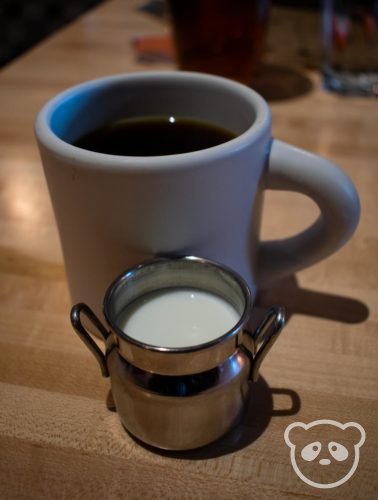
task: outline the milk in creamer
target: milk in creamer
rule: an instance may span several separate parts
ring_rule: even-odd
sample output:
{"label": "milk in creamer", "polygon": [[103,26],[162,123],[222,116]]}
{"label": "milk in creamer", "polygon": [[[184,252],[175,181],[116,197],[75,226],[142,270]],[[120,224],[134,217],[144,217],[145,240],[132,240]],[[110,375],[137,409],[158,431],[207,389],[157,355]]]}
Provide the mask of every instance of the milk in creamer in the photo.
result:
{"label": "milk in creamer", "polygon": [[211,341],[221,336],[234,327],[240,318],[240,315],[234,307],[224,299],[206,291],[193,288],[170,288],[152,292],[139,298],[125,308],[120,314],[117,320],[118,327],[126,333],[129,337],[146,344],[163,347],[172,347],[176,348],[194,346]]}

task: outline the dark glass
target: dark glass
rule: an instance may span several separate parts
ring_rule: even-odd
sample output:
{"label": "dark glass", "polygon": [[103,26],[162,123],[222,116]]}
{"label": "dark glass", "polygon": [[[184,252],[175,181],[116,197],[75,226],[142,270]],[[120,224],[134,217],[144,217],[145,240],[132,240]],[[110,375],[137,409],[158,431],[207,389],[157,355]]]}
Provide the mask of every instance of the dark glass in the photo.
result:
{"label": "dark glass", "polygon": [[261,63],[268,18],[269,0],[168,0],[175,39],[178,67],[184,70],[197,71],[221,75],[248,84],[258,72]]}

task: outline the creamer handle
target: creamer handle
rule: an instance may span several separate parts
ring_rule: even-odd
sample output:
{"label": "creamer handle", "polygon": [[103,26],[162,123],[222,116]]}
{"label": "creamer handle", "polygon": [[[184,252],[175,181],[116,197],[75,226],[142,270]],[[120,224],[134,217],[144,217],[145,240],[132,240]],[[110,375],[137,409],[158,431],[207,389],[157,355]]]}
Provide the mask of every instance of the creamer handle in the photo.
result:
{"label": "creamer handle", "polygon": [[103,325],[91,309],[85,303],[78,303],[72,307],[71,314],[71,324],[80,338],[96,358],[99,364],[103,376],[108,378],[109,374],[105,355],[92,338],[91,334],[84,327],[81,320],[81,315],[84,314],[90,321],[98,331],[105,343],[110,334]]}
{"label": "creamer handle", "polygon": [[251,362],[250,380],[257,381],[260,367],[265,357],[277,339],[285,323],[285,314],[283,308],[276,306],[272,306],[254,333],[246,331],[244,333],[249,337],[248,341],[248,345],[243,344],[244,348],[247,352],[250,358]]}

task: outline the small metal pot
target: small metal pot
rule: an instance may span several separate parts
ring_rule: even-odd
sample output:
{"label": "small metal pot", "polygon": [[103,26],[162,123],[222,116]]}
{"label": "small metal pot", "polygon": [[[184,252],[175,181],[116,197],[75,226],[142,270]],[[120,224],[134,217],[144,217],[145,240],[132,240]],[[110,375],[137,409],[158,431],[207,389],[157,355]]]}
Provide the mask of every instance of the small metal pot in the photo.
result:
{"label": "small metal pot", "polygon": [[[171,259],[158,259],[137,266],[118,277],[107,290],[103,304],[104,314],[109,330],[103,325],[87,305],[80,303],[71,308],[71,322],[76,332],[98,360],[103,376],[110,376],[113,396],[121,421],[130,433],[147,444],[163,449],[176,450],[192,449],[209,443],[219,438],[235,425],[241,417],[249,390],[249,381],[255,381],[262,361],[276,339],[284,324],[284,314],[282,308],[272,307],[261,324],[253,334],[247,331],[246,326],[252,311],[252,299],[250,290],[240,276],[222,265],[196,257],[184,257]],[[170,287],[190,287],[205,290],[225,299],[240,313],[240,319],[231,330],[210,342],[190,347],[170,348],[146,345],[130,337],[117,326],[117,317],[125,307],[139,297],[149,292]],[[82,324],[81,315],[86,315],[106,343],[105,355],[91,337],[91,333]]]}

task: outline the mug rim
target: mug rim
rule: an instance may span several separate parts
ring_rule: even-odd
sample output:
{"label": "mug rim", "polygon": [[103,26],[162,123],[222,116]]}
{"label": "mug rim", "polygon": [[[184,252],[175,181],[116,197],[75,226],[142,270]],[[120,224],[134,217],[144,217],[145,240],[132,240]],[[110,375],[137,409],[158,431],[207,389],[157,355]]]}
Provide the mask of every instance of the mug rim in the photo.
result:
{"label": "mug rim", "polygon": [[[152,169],[175,169],[186,166],[198,165],[198,159],[204,162],[211,160],[216,161],[232,151],[238,151],[258,141],[269,130],[271,123],[271,113],[267,102],[254,90],[242,84],[223,77],[204,73],[171,70],[169,71],[146,71],[116,74],[86,81],[73,86],[59,93],[45,104],[39,112],[35,121],[35,134],[39,143],[56,157],[63,158],[69,157],[70,162],[89,168],[103,168],[105,163],[115,169],[134,169],[140,171]],[[53,114],[65,101],[81,92],[118,83],[136,82],[139,80],[145,82],[168,82],[177,81],[178,83],[192,80],[199,84],[212,84],[230,91],[236,92],[253,106],[256,114],[253,123],[243,132],[232,139],[213,147],[185,153],[155,156],[124,156],[101,153],[80,148],[62,139],[52,131],[50,124]]]}
{"label": "mug rim", "polygon": [[[120,339],[141,349],[164,354],[189,354],[198,351],[214,347],[234,337],[243,329],[250,317],[253,305],[254,298],[251,290],[243,278],[237,272],[225,265],[208,259],[191,255],[186,256],[172,257],[159,257],[142,262],[123,272],[116,277],[106,290],[103,301],[103,314],[107,323],[112,330]],[[226,332],[211,340],[203,343],[179,347],[174,347],[160,346],[146,343],[138,340],[130,336],[120,328],[118,326],[115,321],[110,318],[109,309],[111,300],[119,284],[144,269],[152,265],[162,265],[170,261],[187,261],[209,266],[228,274],[239,287],[242,293],[244,300],[243,310],[236,324]]]}

